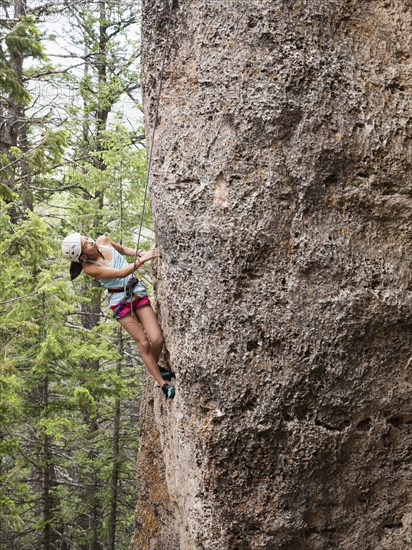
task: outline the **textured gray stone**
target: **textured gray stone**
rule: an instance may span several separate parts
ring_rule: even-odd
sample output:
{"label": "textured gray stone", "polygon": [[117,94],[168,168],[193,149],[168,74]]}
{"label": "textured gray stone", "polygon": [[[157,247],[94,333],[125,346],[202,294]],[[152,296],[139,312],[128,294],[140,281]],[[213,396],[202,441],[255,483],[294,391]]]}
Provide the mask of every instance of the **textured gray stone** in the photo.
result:
{"label": "textured gray stone", "polygon": [[[147,419],[140,443],[153,442],[167,496],[160,510],[151,494],[157,487],[144,479],[151,463],[148,452],[138,457],[138,478],[148,485],[137,504],[137,530],[131,548],[164,550],[285,549],[405,550],[411,547],[411,339],[412,317],[411,286],[412,139],[411,124],[411,5],[408,1],[278,0],[179,0],[174,7],[171,39],[155,141],[151,195],[156,234],[161,256],[157,268],[157,301],[167,348],[165,359],[177,374],[175,402],[166,404],[150,380],[146,389]],[[164,46],[168,9],[165,0],[144,0],[143,5],[143,85],[147,132],[151,136],[160,62]],[[148,531],[141,510],[151,509],[152,528]]]}

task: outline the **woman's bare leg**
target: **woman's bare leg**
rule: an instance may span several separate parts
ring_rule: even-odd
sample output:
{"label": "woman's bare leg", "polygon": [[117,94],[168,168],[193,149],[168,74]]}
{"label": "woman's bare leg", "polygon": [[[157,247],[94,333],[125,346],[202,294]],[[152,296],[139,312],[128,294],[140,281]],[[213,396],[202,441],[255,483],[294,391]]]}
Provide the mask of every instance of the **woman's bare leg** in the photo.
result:
{"label": "woman's bare leg", "polygon": [[119,319],[118,320],[122,327],[126,330],[136,343],[139,350],[142,361],[146,367],[161,387],[165,383],[162,377],[161,377],[157,361],[153,353],[152,345],[149,341],[142,327],[141,327],[137,318],[129,313],[125,316]]}
{"label": "woman's bare leg", "polygon": [[149,339],[152,346],[152,353],[157,363],[158,362],[163,346],[163,338],[162,334],[161,329],[158,322],[157,317],[150,305],[146,305],[137,309],[135,312]]}

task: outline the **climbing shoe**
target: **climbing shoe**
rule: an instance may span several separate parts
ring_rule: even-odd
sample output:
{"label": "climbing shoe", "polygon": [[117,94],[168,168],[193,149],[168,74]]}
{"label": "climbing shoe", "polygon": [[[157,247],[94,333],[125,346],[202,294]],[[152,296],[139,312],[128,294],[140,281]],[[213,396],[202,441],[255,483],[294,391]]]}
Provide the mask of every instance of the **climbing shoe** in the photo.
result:
{"label": "climbing shoe", "polygon": [[159,369],[161,375],[164,380],[171,381],[171,379],[175,377],[174,373],[173,373],[166,369],[160,367]]}
{"label": "climbing shoe", "polygon": [[162,386],[162,390],[166,397],[166,399],[173,399],[175,395],[175,389],[173,386],[166,383]]}

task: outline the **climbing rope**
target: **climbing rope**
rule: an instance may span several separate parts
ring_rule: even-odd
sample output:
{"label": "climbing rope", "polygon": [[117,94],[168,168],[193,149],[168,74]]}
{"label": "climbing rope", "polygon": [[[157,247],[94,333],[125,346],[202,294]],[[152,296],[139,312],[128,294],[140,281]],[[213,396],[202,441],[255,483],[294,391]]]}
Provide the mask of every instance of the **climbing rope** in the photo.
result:
{"label": "climbing rope", "polygon": [[159,78],[159,85],[156,99],[155,110],[155,115],[154,119],[152,137],[149,150],[148,160],[148,164],[142,209],[138,237],[136,246],[132,276],[136,269],[136,263],[143,225],[145,211],[147,199],[148,187],[150,179],[154,145],[156,128],[158,123],[158,116],[164,73],[165,63],[167,55],[168,49],[170,31],[173,9],[173,0],[170,0],[168,21],[167,26],[165,46],[164,48]]}
{"label": "climbing rope", "polygon": [[[147,201],[148,187],[150,179],[153,154],[156,128],[157,128],[161,93],[163,84],[164,72],[165,65],[168,49],[171,22],[173,11],[173,0],[170,0],[169,5],[169,11],[165,45],[163,53],[159,78],[159,85],[156,98],[155,111],[155,115],[154,119],[152,137],[149,150],[147,171],[142,209],[139,230],[134,259],[134,265],[132,274],[132,277],[136,269],[136,265],[142,230],[143,226],[144,216]],[[0,302],[0,305],[23,299],[38,293],[41,291],[37,291]],[[0,252],[1,255],[7,252],[10,247]],[[25,232],[21,235],[20,235],[17,240],[21,239]]]}

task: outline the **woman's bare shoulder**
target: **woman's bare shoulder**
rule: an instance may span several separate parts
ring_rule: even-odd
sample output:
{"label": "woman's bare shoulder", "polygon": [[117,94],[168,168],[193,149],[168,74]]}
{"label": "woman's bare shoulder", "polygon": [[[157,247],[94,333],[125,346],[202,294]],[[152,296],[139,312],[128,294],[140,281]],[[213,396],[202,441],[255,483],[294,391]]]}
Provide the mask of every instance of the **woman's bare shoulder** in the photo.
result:
{"label": "woman's bare shoulder", "polygon": [[111,243],[111,239],[105,235],[101,235],[103,236],[99,236],[96,240],[96,243],[104,245],[110,245]]}
{"label": "woman's bare shoulder", "polygon": [[96,265],[85,262],[83,266],[83,271],[87,274],[92,276],[95,274],[96,270]]}

